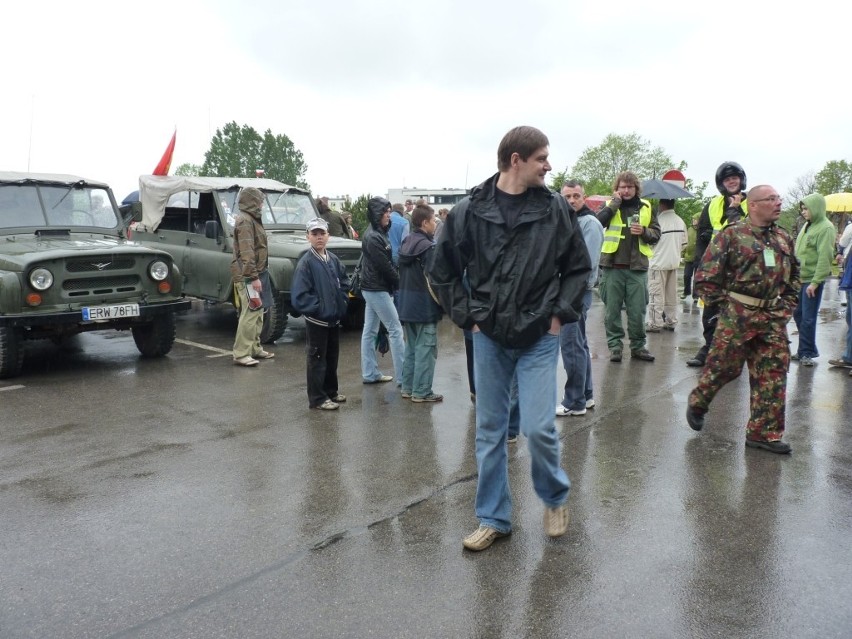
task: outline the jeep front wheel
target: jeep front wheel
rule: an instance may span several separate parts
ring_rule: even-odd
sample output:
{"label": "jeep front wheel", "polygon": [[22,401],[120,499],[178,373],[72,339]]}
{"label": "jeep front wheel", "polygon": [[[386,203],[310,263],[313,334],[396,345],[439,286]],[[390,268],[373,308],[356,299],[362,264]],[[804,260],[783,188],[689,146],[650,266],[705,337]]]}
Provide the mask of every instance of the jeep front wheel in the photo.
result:
{"label": "jeep front wheel", "polygon": [[4,326],[0,328],[0,379],[14,377],[20,374],[22,368],[24,351],[23,344],[20,333],[16,328]]}
{"label": "jeep front wheel", "polygon": [[271,344],[281,337],[285,331],[288,319],[287,313],[288,307],[284,302],[284,295],[278,294],[273,294],[273,305],[265,311],[260,338],[261,344]]}
{"label": "jeep front wheel", "polygon": [[175,340],[176,332],[176,325],[174,313],[155,316],[150,323],[132,327],[131,331],[136,345],[143,357],[158,357],[166,355],[171,350]]}

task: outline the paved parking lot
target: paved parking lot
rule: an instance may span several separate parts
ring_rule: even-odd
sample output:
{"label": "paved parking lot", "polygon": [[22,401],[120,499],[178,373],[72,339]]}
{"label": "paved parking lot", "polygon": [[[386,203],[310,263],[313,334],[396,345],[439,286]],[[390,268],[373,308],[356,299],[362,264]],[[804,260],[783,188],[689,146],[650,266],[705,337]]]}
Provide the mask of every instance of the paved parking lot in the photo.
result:
{"label": "paved parking lot", "polygon": [[648,336],[656,362],[608,363],[597,298],[589,319],[598,407],[583,417],[560,418],[564,463],[572,480],[570,532],[552,541],[542,533],[542,507],[533,493],[524,439],[509,452],[516,525],[512,536],[477,555],[462,550],[461,538],[474,528],[474,413],[468,395],[461,331],[443,321],[435,390],[447,397],[441,404],[414,404],[400,398],[393,384],[365,386],[359,382],[359,334],[345,333],[339,374],[349,401],[337,412],[308,411],[305,393],[302,324],[296,319],[275,348],[276,358],[250,370],[233,366],[229,358],[235,320],[227,309],[198,306],[178,321],[178,344],[165,360],[141,360],[128,334],[84,334],[61,348],[49,343],[31,344],[23,376],[0,382],[0,638],[158,637],[849,637],[852,626],[852,553],[848,539],[852,523],[849,376],[826,362],[841,352],[845,326],[836,291],[829,287],[817,336],[822,355],[813,369],[792,368],[788,388],[788,439],[795,451],[786,458],[743,447],[748,398],[747,377],[730,385],[717,398],[700,435],[686,427],[682,413],[697,372],[684,364],[701,342],[698,309],[684,316],[678,330]]}

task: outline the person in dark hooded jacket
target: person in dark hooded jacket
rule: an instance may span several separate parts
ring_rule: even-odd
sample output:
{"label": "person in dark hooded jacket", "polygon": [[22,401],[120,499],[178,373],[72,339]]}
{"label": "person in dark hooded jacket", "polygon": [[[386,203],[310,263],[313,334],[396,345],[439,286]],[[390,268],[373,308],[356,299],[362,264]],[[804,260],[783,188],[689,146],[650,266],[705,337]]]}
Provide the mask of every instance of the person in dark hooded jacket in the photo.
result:
{"label": "person in dark hooded jacket", "polygon": [[380,324],[384,324],[387,331],[397,383],[401,385],[405,347],[403,339],[402,328],[392,296],[393,292],[399,287],[399,276],[397,268],[392,259],[391,246],[387,235],[390,224],[391,203],[383,197],[372,197],[368,203],[368,220],[371,226],[365,231],[362,243],[361,291],[365,302],[364,322],[361,344],[361,365],[363,382],[367,384],[392,381],[394,376],[384,375],[378,368],[375,343]]}
{"label": "person in dark hooded jacket", "polygon": [[432,298],[425,272],[431,265],[434,255],[433,237],[437,224],[433,209],[427,205],[417,205],[412,214],[412,220],[415,230],[403,240],[399,253],[400,288],[399,293],[399,315],[405,334],[406,346],[401,387],[402,395],[417,403],[443,401],[443,396],[433,392],[432,385],[437,354],[437,323],[442,315],[442,307]]}

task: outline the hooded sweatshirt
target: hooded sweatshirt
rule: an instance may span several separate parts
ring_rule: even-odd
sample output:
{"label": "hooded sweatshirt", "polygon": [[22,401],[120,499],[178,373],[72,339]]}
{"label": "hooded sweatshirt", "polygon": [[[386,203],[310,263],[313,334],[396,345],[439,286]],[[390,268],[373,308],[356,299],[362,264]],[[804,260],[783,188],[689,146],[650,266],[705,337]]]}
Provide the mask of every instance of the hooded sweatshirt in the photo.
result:
{"label": "hooded sweatshirt", "polygon": [[238,203],[240,212],[236,219],[234,230],[234,251],[231,266],[232,279],[234,283],[257,279],[263,271],[267,270],[268,262],[267,237],[261,221],[262,205],[265,199],[264,193],[253,187],[246,187],[240,194]]}
{"label": "hooded sweatshirt", "polygon": [[810,221],[803,227],[796,240],[795,253],[800,262],[801,281],[803,286],[809,283],[818,286],[824,282],[831,272],[831,265],[835,252],[836,231],[834,225],[827,219],[825,198],[817,192],[804,197],[802,202],[809,210],[811,217]]}
{"label": "hooded sweatshirt", "polygon": [[397,268],[392,259],[391,245],[388,236],[389,225],[383,228],[380,224],[384,212],[390,208],[390,202],[383,197],[374,197],[369,200],[367,215],[370,226],[366,231],[362,240],[362,256],[361,289],[368,291],[384,291],[391,293],[399,287],[399,276]]}

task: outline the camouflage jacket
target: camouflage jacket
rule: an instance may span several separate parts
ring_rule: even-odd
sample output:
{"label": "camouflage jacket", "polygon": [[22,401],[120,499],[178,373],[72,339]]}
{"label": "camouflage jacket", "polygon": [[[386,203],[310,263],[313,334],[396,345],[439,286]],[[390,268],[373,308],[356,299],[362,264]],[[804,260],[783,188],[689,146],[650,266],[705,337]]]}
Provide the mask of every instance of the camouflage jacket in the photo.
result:
{"label": "camouflage jacket", "polygon": [[768,227],[758,227],[744,221],[725,228],[714,236],[695,276],[695,292],[709,305],[718,305],[726,301],[728,291],[764,300],[778,300],[772,307],[793,312],[798,302],[799,290],[801,285],[798,261],[795,257],[793,240],[785,230],[773,224]]}

